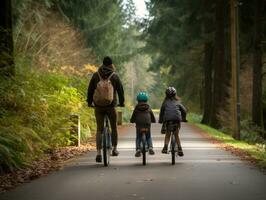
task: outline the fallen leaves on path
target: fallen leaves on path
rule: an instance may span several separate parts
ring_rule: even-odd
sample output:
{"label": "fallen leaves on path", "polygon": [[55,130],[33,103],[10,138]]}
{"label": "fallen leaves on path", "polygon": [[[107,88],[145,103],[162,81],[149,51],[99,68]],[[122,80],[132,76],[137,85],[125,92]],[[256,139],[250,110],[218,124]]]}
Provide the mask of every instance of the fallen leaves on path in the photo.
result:
{"label": "fallen leaves on path", "polygon": [[83,154],[94,148],[95,148],[95,144],[92,142],[87,144],[79,147],[64,147],[49,151],[41,158],[34,161],[28,166],[22,169],[19,169],[9,173],[0,176],[0,193],[4,192],[13,188],[23,183],[28,182],[35,179],[48,174],[53,171],[59,170],[60,169],[64,166],[65,162],[75,157]]}

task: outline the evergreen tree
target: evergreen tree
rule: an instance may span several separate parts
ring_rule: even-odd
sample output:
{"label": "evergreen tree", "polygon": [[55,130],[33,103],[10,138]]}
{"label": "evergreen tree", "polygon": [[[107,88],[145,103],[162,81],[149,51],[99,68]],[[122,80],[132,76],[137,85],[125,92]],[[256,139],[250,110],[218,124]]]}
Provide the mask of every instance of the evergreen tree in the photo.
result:
{"label": "evergreen tree", "polygon": [[104,56],[108,55],[112,57],[118,65],[124,61],[128,59],[128,49],[125,44],[125,40],[127,37],[127,27],[125,27],[126,21],[128,16],[123,7],[123,0],[104,0],[100,1],[88,0],[79,0],[75,1],[69,0],[60,0],[60,5],[62,9],[65,14],[69,19],[84,35],[87,39],[88,46],[92,48],[99,61],[101,61]]}
{"label": "evergreen tree", "polygon": [[263,27],[263,18],[264,4],[263,6],[264,2],[263,0],[256,0],[255,3],[255,8],[254,13],[255,11],[254,23],[255,21],[254,28],[254,32],[253,53],[253,86],[252,107],[252,119],[254,123],[258,126],[263,127],[262,103],[262,72],[263,74],[262,60],[263,54],[262,49]]}
{"label": "evergreen tree", "polygon": [[151,17],[147,25],[146,31],[147,45],[146,50],[152,54],[152,61],[151,70],[157,71],[160,70],[167,78],[166,84],[175,86],[178,90],[178,94],[182,96],[185,101],[193,106],[195,111],[199,111],[202,97],[202,85],[197,83],[202,83],[202,65],[200,64],[202,57],[204,38],[205,35],[202,34],[203,15],[201,11],[204,9],[200,2],[191,0],[187,1],[175,0],[177,1],[151,1],[149,8]]}

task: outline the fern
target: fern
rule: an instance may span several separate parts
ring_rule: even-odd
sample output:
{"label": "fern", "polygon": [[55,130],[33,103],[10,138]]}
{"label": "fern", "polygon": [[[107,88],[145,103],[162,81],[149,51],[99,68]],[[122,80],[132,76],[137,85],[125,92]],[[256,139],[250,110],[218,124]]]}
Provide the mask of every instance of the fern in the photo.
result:
{"label": "fern", "polygon": [[83,142],[91,135],[91,130],[95,130],[94,115],[92,111],[87,109],[85,101],[86,95],[87,80],[83,80],[73,77],[68,77],[51,73],[34,71],[26,66],[22,63],[18,68],[17,76],[12,80],[5,79],[0,77],[0,171],[10,171],[23,166],[29,163],[34,159],[42,154],[47,148],[56,148],[62,146],[72,145],[72,141],[73,137],[70,133],[71,126],[73,125],[70,120],[70,116],[73,112],[81,115],[81,130]]}

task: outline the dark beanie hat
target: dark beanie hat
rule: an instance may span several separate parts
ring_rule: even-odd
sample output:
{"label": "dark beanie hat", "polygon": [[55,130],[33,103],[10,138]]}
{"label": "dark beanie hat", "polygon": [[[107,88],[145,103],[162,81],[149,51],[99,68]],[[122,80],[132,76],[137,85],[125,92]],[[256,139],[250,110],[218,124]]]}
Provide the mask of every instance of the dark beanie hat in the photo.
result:
{"label": "dark beanie hat", "polygon": [[103,63],[105,66],[108,66],[112,64],[112,59],[108,56],[106,56],[105,58],[104,56]]}

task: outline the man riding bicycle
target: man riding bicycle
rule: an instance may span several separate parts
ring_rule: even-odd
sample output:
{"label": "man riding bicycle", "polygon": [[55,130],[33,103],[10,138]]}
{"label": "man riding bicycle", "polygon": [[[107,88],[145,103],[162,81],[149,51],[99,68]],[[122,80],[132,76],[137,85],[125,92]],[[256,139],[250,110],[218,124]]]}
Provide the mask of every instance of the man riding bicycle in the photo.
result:
{"label": "man riding bicycle", "polygon": [[96,162],[102,162],[101,148],[101,136],[104,126],[104,119],[106,114],[109,118],[112,131],[111,135],[113,148],[112,153],[113,156],[118,156],[119,152],[117,150],[117,143],[118,139],[117,132],[117,116],[115,107],[117,104],[116,92],[118,94],[119,100],[119,106],[124,107],[124,92],[122,83],[118,75],[114,72],[115,70],[113,63],[111,58],[107,56],[103,60],[103,65],[99,68],[97,72],[94,73],[91,79],[88,87],[87,100],[89,107],[95,106],[95,114],[97,126],[96,141],[97,154],[96,157]]}

